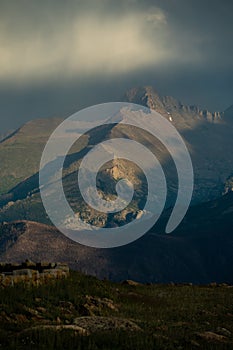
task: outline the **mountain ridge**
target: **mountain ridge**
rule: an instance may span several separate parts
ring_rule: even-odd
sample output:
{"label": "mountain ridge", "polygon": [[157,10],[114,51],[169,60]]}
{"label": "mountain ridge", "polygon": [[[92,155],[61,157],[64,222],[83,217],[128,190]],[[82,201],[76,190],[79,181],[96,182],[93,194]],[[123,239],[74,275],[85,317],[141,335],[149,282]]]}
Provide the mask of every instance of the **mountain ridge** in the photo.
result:
{"label": "mountain ridge", "polygon": [[163,116],[172,118],[172,113],[178,110],[183,113],[188,113],[200,118],[200,120],[216,123],[221,121],[224,117],[224,112],[217,111],[211,112],[206,109],[202,109],[196,105],[186,105],[181,102],[175,98],[171,96],[160,96],[158,92],[151,86],[146,86],[144,87],[133,88],[128,90],[123,98],[125,101],[141,104],[149,108],[157,111],[163,115]]}

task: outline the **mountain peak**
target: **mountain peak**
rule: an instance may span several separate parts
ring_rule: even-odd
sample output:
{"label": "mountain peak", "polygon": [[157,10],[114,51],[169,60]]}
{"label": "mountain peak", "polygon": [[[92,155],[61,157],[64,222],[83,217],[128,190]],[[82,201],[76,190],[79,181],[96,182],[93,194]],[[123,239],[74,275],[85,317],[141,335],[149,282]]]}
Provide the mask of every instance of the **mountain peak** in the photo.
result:
{"label": "mountain peak", "polygon": [[143,105],[158,112],[171,121],[177,121],[178,125],[181,118],[185,120],[189,125],[191,120],[202,121],[206,121],[212,123],[216,123],[221,122],[223,113],[217,111],[211,112],[206,109],[201,109],[195,105],[186,105],[172,96],[160,96],[158,92],[151,86],[146,86],[142,87],[135,87],[127,91],[125,95],[125,99],[129,102]]}
{"label": "mountain peak", "polygon": [[156,109],[158,106],[162,107],[162,103],[161,98],[156,90],[151,86],[145,86],[143,87],[136,87],[132,88],[126,92],[125,97],[125,99],[129,102],[135,103],[143,105],[152,109]]}

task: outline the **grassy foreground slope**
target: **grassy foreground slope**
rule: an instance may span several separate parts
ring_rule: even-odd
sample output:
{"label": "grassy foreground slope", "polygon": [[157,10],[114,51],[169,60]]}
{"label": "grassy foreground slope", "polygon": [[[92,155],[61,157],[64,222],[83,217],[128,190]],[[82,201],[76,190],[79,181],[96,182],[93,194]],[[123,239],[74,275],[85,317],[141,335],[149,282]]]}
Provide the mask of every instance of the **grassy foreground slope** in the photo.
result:
{"label": "grassy foreground slope", "polygon": [[26,287],[22,285],[0,289],[1,304],[0,309],[0,347],[6,349],[99,349],[148,349],[232,349],[233,343],[233,287],[225,285],[199,286],[185,285],[139,285],[119,284],[101,280],[72,271],[70,277],[64,280],[55,281],[39,287]]}

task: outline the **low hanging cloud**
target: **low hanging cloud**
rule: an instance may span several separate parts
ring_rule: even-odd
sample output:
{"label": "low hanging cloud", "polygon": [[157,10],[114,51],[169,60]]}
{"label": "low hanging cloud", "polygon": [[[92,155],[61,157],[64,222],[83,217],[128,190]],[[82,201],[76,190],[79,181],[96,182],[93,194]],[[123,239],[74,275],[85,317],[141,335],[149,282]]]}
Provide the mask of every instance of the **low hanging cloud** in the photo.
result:
{"label": "low hanging cloud", "polygon": [[166,15],[160,8],[152,8],[144,12],[127,13],[120,16],[104,16],[99,13],[81,12],[63,24],[62,19],[49,23],[38,23],[34,26],[26,24],[17,31],[17,24],[11,29],[7,23],[2,22],[0,40],[0,80],[5,81],[43,81],[59,74],[68,77],[78,76],[122,74],[147,67],[152,67],[166,61],[187,59],[196,60],[198,56],[189,52],[181,55],[181,49],[173,45],[173,38],[168,23]]}

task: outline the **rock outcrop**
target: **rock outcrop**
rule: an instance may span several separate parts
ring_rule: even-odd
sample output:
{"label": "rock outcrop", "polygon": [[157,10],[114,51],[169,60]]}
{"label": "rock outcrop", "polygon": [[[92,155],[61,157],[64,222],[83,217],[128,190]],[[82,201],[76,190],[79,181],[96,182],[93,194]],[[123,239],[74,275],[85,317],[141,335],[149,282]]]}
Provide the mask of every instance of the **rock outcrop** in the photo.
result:
{"label": "rock outcrop", "polygon": [[31,284],[37,286],[48,281],[52,279],[65,278],[69,275],[69,268],[67,264],[55,263],[44,263],[42,262],[38,263],[34,263],[28,260],[21,264],[0,263],[0,287],[14,286],[16,283],[20,283]]}

